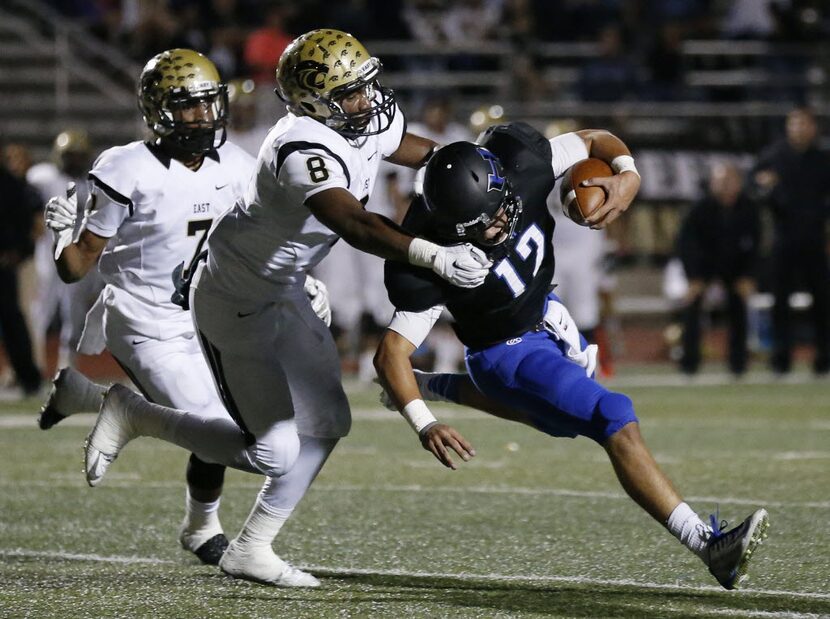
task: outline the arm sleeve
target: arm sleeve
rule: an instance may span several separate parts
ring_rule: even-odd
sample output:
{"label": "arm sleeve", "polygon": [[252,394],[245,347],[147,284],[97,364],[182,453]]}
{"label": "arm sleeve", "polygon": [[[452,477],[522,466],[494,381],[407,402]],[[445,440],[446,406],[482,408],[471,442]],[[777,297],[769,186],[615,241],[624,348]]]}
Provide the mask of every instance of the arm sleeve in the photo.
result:
{"label": "arm sleeve", "polygon": [[589,157],[588,150],[582,138],[575,133],[571,132],[560,135],[550,140],[552,156],[552,169],[556,178],[561,177],[572,165]]}
{"label": "arm sleeve", "polygon": [[421,345],[440,316],[443,311],[444,307],[439,305],[420,312],[396,311],[387,329],[397,332],[417,348]]}

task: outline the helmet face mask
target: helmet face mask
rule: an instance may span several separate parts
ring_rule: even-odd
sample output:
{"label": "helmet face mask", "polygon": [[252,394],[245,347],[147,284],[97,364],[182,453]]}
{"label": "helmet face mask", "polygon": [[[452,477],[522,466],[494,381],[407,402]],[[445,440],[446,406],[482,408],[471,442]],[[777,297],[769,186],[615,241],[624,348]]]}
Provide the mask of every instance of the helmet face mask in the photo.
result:
{"label": "helmet face mask", "polygon": [[218,148],[224,143],[226,136],[225,128],[228,115],[228,98],[227,87],[221,80],[215,66],[208,58],[192,50],[176,49],[162,52],[149,61],[142,72],[139,82],[138,95],[139,107],[149,128],[165,143],[174,149],[187,154],[202,154]]}
{"label": "helmet face mask", "polygon": [[432,227],[436,240],[455,243],[470,242],[487,250],[511,241],[522,212],[521,199],[513,193],[511,183],[506,177],[499,161],[489,150],[469,142],[456,142],[440,149],[427,164],[424,180],[424,197],[425,203],[432,216]]}
{"label": "helmet face mask", "polygon": [[[295,39],[282,54],[278,65],[276,94],[285,102],[289,112],[299,116],[308,116],[336,131],[348,139],[356,139],[385,132],[391,125],[395,114],[395,98],[392,90],[381,86],[377,79],[382,70],[382,65],[378,59],[371,56],[359,41],[347,33],[331,29],[311,31]],[[358,109],[350,109],[349,98],[362,91],[359,103],[355,102]]]}

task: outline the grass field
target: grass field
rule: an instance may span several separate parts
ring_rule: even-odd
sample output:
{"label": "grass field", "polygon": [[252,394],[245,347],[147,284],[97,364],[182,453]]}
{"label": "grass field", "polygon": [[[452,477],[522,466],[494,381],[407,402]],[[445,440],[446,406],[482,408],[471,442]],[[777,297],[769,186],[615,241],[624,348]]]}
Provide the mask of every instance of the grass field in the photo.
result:
{"label": "grass field", "polygon": [[[721,518],[737,523],[758,505],[770,511],[770,537],[756,555],[747,587],[739,592],[721,591],[702,564],[623,495],[600,448],[587,440],[550,439],[529,429],[457,408],[436,406],[438,417],[456,426],[476,445],[478,456],[455,473],[444,469],[425,452],[402,420],[377,406],[375,390],[350,389],[355,420],[351,436],[344,440],[277,540],[277,553],[323,578],[319,590],[280,590],[232,580],[198,563],[177,546],[176,531],[183,510],[185,452],[160,442],[142,438],[127,447],[100,488],[87,488],[81,470],[81,445],[93,416],[78,416],[46,433],[35,428],[36,400],[0,406],[0,617],[242,617],[381,617],[385,618],[526,617],[830,617],[830,382],[774,383],[759,375],[747,384],[708,384],[649,387],[635,377],[621,378],[636,405],[646,437],[658,459],[696,510],[707,514],[719,506]],[[221,511],[229,535],[241,525],[260,484],[253,476],[230,472]]]}

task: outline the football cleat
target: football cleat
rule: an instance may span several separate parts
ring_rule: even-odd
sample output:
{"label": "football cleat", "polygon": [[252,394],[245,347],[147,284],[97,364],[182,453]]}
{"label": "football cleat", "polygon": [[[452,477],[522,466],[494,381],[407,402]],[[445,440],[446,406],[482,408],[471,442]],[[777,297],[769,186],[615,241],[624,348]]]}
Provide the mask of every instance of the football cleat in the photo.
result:
{"label": "football cleat", "polygon": [[317,578],[310,574],[292,566],[277,556],[269,546],[259,546],[252,548],[245,548],[234,539],[228,546],[219,562],[219,566],[222,571],[234,578],[246,580],[279,587],[318,587],[321,583]]}
{"label": "football cleat", "polygon": [[128,442],[139,435],[135,423],[127,403],[130,399],[139,397],[126,387],[119,384],[114,384],[109,388],[104,397],[96,423],[85,441],[85,471],[88,484],[93,488],[99,484],[111,463],[115,460],[122,449]]}
{"label": "football cleat", "polygon": [[41,430],[49,429],[60,422],[68,416],[83,412],[92,412],[96,409],[90,411],[85,396],[93,389],[97,388],[96,384],[81,373],[71,367],[65,367],[58,371],[52,381],[52,386],[47,400],[41,409],[38,419],[38,424]]}
{"label": "football cleat", "polygon": [[731,530],[723,532],[715,516],[710,516],[712,531],[706,548],[704,552],[704,558],[712,574],[726,590],[738,589],[742,582],[748,578],[747,571],[749,562],[758,546],[767,538],[767,532],[769,525],[768,512],[764,509],[759,509],[752,514],[739,525]]}
{"label": "football cleat", "polygon": [[229,544],[227,537],[222,533],[216,534],[194,549],[188,546],[186,542],[186,535],[184,530],[180,538],[183,548],[190,551],[197,556],[202,563],[209,565],[218,565],[222,556]]}
{"label": "football cleat", "polygon": [[218,565],[220,559],[229,542],[216,518],[215,524],[197,529],[187,529],[187,522],[183,523],[179,531],[179,541],[184,549],[196,555],[203,563],[211,565]]}

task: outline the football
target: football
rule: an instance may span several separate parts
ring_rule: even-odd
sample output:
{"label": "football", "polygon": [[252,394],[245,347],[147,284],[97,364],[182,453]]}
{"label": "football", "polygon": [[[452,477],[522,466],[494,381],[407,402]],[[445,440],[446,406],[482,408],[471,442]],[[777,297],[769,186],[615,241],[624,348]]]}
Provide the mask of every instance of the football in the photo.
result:
{"label": "football", "polygon": [[602,187],[584,187],[580,184],[585,180],[598,177],[608,177],[613,176],[613,172],[607,163],[597,158],[589,158],[573,165],[566,173],[561,184],[560,195],[563,211],[568,218],[580,225],[587,226],[585,219],[605,202],[606,194]]}

